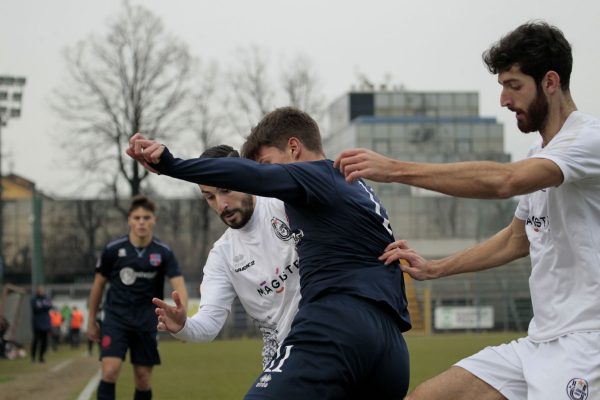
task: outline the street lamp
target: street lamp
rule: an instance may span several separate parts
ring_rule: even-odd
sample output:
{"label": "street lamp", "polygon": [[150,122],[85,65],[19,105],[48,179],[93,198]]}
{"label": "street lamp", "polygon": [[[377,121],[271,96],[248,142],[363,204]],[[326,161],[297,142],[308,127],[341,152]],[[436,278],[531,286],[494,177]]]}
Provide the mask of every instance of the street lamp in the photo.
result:
{"label": "street lamp", "polygon": [[24,88],[26,81],[26,77],[20,77],[0,75],[0,288],[3,284],[4,270],[3,233],[4,232],[3,215],[3,183],[4,183],[2,171],[2,138],[1,136],[2,128],[7,125],[10,119],[21,117],[21,106]]}

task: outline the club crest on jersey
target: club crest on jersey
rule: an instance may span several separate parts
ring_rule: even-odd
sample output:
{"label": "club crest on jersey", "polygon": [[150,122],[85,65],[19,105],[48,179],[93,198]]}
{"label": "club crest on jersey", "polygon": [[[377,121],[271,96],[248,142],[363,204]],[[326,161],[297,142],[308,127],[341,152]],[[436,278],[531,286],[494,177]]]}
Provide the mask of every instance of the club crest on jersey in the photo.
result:
{"label": "club crest on jersey", "polygon": [[127,253],[126,254],[126,249],[124,248],[120,248],[118,251],[118,257],[126,257]]}
{"label": "club crest on jersey", "polygon": [[279,219],[275,217],[274,216],[271,220],[271,224],[277,237],[283,241],[287,241],[291,239],[292,235],[291,230],[286,223]]}
{"label": "club crest on jersey", "polygon": [[160,265],[162,261],[162,258],[160,253],[151,253],[149,256],[149,262],[152,266],[156,267]]}
{"label": "club crest on jersey", "polygon": [[588,397],[588,390],[589,386],[588,382],[584,379],[580,378],[573,378],[568,382],[566,389],[569,399],[574,400],[586,400]]}

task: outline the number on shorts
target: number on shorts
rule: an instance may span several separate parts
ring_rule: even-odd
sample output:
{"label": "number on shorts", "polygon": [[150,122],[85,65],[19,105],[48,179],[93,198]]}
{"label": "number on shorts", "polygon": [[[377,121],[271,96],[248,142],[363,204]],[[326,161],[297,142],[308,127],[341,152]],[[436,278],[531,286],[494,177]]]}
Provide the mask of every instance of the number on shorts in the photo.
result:
{"label": "number on shorts", "polygon": [[285,347],[285,352],[284,357],[280,360],[275,368],[273,368],[274,364],[276,363],[280,356],[280,352],[281,348],[278,348],[276,356],[268,365],[265,369],[264,372],[273,373],[278,372],[282,372],[282,368],[286,360],[289,358],[293,345],[289,345]]}

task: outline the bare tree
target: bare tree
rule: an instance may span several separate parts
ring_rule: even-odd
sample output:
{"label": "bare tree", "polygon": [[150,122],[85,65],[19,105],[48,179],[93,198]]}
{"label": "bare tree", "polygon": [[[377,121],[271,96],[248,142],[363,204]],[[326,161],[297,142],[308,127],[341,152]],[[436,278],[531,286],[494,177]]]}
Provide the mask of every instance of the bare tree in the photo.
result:
{"label": "bare tree", "polygon": [[243,136],[247,135],[249,128],[253,126],[266,114],[272,109],[275,93],[272,87],[268,64],[268,57],[258,46],[254,45],[246,48],[237,49],[236,65],[230,75],[230,80],[232,92],[230,97],[227,101],[229,112],[229,120],[232,124],[235,132]]}
{"label": "bare tree", "polygon": [[298,55],[291,60],[282,70],[281,80],[283,89],[286,95],[288,105],[298,108],[306,112],[318,120],[322,118],[325,107],[324,97],[319,87],[319,80],[311,60],[305,55]]}
{"label": "bare tree", "polygon": [[[236,54],[236,63],[230,74],[230,78],[232,93],[227,103],[229,111],[229,120],[232,124],[235,132],[245,137],[251,128],[265,115],[276,107],[287,106],[292,106],[302,109],[318,119],[323,115],[324,103],[322,92],[318,86],[318,79],[317,74],[310,59],[304,55],[298,55],[278,66],[281,72],[277,74],[273,74],[268,54],[256,45],[245,48],[239,48]],[[279,75],[280,79],[274,79]]]}
{"label": "bare tree", "polygon": [[121,218],[115,209],[111,212],[111,202],[106,200],[69,200],[48,203],[50,207],[46,209],[47,217],[47,225],[52,227],[51,234],[45,231],[44,244],[44,261],[47,278],[53,281],[63,281],[78,275],[82,275],[89,279],[93,276],[93,268],[100,248],[114,233],[110,230],[116,230],[115,215]]}
{"label": "bare tree", "polygon": [[[193,96],[194,101],[193,104],[194,109],[193,124],[198,146],[198,156],[201,150],[205,150],[213,145],[217,145],[224,135],[223,128],[225,117],[218,101],[219,93],[216,91],[219,86],[219,75],[216,63],[211,63],[207,67],[203,68],[201,73],[202,79],[197,85],[198,89]],[[198,207],[191,208],[198,211],[191,214],[199,216],[197,222],[194,226],[199,231],[193,237],[200,241],[196,244],[199,248],[199,259],[203,261],[206,259],[211,244],[210,229],[211,228],[209,215],[210,209],[207,202],[202,199],[198,199]],[[227,143],[233,146],[235,144]]]}
{"label": "bare tree", "polygon": [[217,144],[223,136],[223,128],[225,116],[219,103],[219,94],[217,90],[219,86],[219,74],[217,64],[211,63],[203,68],[199,68],[201,79],[194,87],[197,87],[192,96],[193,100],[192,105],[193,115],[191,118],[192,129],[195,133],[196,144],[198,153],[207,148]]}
{"label": "bare tree", "polygon": [[160,19],[145,8],[125,2],[122,12],[109,24],[108,34],[100,38],[93,36],[64,51],[68,77],[63,86],[58,90],[54,107],[69,127],[63,146],[70,154],[82,172],[86,173],[88,177],[100,182],[117,198],[119,184],[127,183],[131,196],[140,193],[142,184],[148,173],[123,154],[131,135],[139,131],[164,139],[183,129],[188,122],[189,83],[193,64],[187,48],[183,43],[166,33]]}

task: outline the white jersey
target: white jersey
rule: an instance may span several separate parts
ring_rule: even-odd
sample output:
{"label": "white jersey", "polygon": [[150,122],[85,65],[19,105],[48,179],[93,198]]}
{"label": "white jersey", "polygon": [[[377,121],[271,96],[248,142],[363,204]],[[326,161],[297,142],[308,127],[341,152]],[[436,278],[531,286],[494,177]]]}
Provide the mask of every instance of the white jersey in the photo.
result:
{"label": "white jersey", "polygon": [[569,333],[580,332],[600,331],[600,119],[576,111],[571,114],[555,137],[543,149],[540,141],[530,149],[529,157],[546,158],[557,164],[564,176],[564,181],[560,186],[544,189],[521,197],[515,216],[526,222],[526,230],[530,245],[532,272],[529,280],[534,316],[530,323],[528,335],[533,341],[547,341]]}
{"label": "white jersey", "polygon": [[239,229],[229,228],[214,245],[210,252],[204,270],[204,277],[200,289],[200,307],[197,314],[187,320],[183,329],[174,336],[183,340],[194,341],[203,341],[212,340],[221,329],[230,310],[233,301],[237,295],[249,316],[255,320],[263,334],[265,345],[263,351],[263,361],[268,362],[289,331],[292,320],[297,310],[300,296],[299,262],[292,233],[288,225],[283,202],[275,199],[256,196],[256,203],[252,216],[246,225]]}

